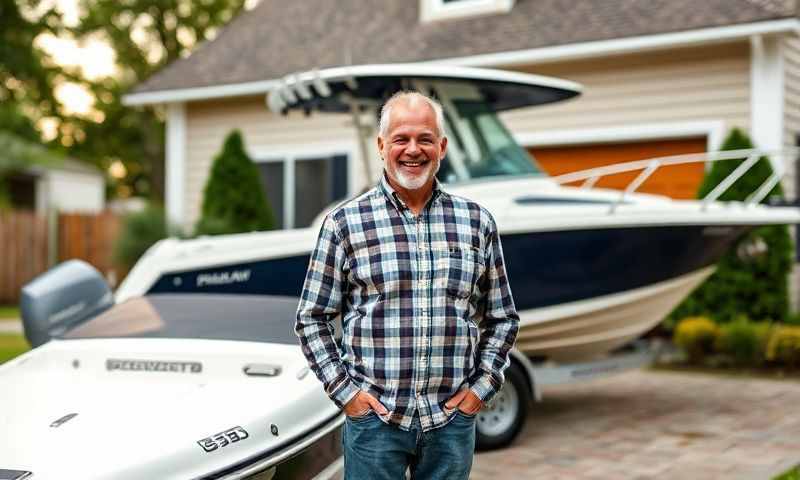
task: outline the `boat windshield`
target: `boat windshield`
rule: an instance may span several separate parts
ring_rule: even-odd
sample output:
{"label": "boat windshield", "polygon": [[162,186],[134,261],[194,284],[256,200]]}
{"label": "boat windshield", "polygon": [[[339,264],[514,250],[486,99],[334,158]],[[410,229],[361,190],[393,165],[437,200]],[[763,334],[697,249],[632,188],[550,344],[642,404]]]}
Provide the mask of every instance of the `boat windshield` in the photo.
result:
{"label": "boat windshield", "polygon": [[448,154],[442,162],[437,178],[444,183],[455,183],[496,176],[516,176],[545,175],[528,152],[517,144],[513,137],[486,102],[482,101],[454,99],[444,105],[446,129],[448,138]]}
{"label": "boat windshield", "polygon": [[62,339],[113,338],[174,338],[251,341],[287,344],[299,344],[293,330],[294,318],[298,300],[292,297],[248,295],[214,294],[154,294],[130,299],[114,306],[64,334]]}

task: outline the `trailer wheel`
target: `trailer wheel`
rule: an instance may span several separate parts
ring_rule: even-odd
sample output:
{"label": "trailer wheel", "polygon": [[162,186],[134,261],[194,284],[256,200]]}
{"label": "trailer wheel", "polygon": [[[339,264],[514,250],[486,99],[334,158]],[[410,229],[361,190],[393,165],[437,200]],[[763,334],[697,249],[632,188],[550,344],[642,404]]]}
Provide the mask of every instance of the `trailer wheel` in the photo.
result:
{"label": "trailer wheel", "polygon": [[478,413],[476,425],[476,450],[486,450],[500,448],[510,444],[522,428],[528,412],[530,402],[527,394],[529,390],[523,372],[513,361],[505,372],[505,383],[494,399]]}

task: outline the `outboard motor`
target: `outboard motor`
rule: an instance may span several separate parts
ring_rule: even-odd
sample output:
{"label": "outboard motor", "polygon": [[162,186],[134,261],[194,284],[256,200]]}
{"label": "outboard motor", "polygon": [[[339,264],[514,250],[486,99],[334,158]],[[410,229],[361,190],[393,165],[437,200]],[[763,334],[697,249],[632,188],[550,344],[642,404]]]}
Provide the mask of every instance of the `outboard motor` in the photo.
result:
{"label": "outboard motor", "polygon": [[30,344],[34,347],[41,345],[56,336],[109,308],[113,305],[112,292],[102,275],[92,266],[82,260],[70,260],[60,264],[35,278],[24,286],[21,291],[20,309],[25,335]]}

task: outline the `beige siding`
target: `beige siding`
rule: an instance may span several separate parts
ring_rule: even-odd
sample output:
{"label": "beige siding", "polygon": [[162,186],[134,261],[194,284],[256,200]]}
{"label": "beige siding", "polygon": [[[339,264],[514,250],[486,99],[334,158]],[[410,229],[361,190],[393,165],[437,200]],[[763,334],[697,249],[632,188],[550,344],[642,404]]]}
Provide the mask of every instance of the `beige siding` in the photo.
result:
{"label": "beige siding", "polygon": [[603,59],[536,66],[522,69],[523,71],[573,80],[584,85],[584,93],[576,100],[560,104],[510,112],[504,115],[512,130],[519,133],[663,123],[673,123],[685,121],[723,121],[726,129],[736,126],[749,128],[749,43],[736,43],[718,46],[622,56]]}
{"label": "beige siding", "polygon": [[[782,52],[784,64],[784,145],[792,147],[797,146],[796,137],[800,132],[800,39],[795,37],[785,39],[782,46]],[[796,185],[797,165],[794,158],[790,157],[784,160],[787,171],[783,186],[788,197],[793,198],[797,197]],[[792,310],[796,311],[800,310],[800,269],[796,263],[790,279],[790,287]],[[796,230],[791,228],[793,238]]]}
{"label": "beige siding", "polygon": [[[800,132],[800,39],[795,37],[785,39],[782,46],[782,51],[784,63],[784,144],[791,147],[796,146],[796,137]],[[784,183],[784,187],[788,195],[792,196],[796,194],[794,181],[788,181],[795,179],[795,162],[790,158],[786,158],[786,165],[788,171],[787,179]]]}
{"label": "beige siding", "polygon": [[[301,114],[293,114],[287,117],[272,115],[265,106],[263,96],[191,103],[187,107],[187,164],[185,196],[186,213],[184,226],[190,228],[197,221],[202,203],[202,194],[214,156],[220,151],[225,138],[235,127],[241,130],[247,148],[254,160],[280,157],[291,151],[323,152],[344,151],[357,156],[355,136],[350,125],[349,117],[344,115],[324,115],[316,114],[307,118]],[[351,176],[360,177],[360,164],[358,158],[352,158],[351,163]]]}

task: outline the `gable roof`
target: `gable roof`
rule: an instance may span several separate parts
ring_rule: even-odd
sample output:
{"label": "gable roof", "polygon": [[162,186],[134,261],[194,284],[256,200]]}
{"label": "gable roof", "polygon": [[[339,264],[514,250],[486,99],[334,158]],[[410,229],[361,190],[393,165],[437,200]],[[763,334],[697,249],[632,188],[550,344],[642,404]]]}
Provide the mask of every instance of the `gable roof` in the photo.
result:
{"label": "gable roof", "polygon": [[419,22],[419,0],[383,0],[378,7],[366,8],[364,0],[263,0],[256,8],[242,13],[225,27],[217,38],[202,45],[187,58],[176,60],[136,87],[134,94],[257,82],[279,78],[291,73],[312,69],[351,64],[411,62],[480,55],[521,50],[768,21],[797,17],[796,0],[605,0],[575,0],[565,9],[563,0],[517,0],[510,13],[426,23]]}

